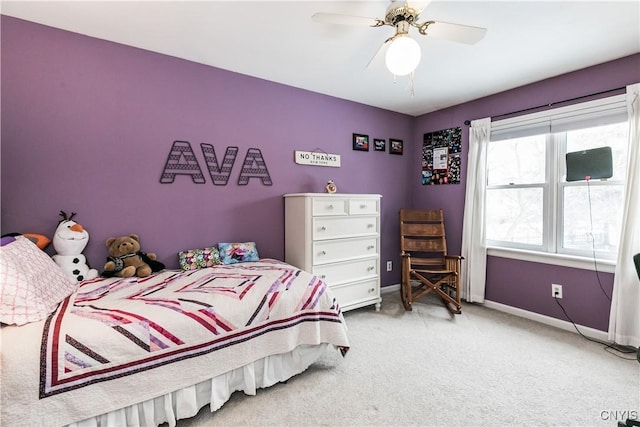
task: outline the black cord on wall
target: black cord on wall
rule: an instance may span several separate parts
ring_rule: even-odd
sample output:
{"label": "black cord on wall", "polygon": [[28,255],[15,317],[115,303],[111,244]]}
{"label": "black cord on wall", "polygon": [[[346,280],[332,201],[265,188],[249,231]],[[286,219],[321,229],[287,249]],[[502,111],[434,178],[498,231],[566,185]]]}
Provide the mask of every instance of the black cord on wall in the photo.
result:
{"label": "black cord on wall", "polygon": [[587,179],[588,201],[589,211],[590,227],[591,231],[590,233],[592,244],[592,252],[594,264],[595,271],[598,283],[601,290],[610,303],[613,299],[607,294],[602,284],[599,273],[597,262],[595,244],[595,238],[593,232],[593,226],[592,209],[590,189],[590,179]]}
{"label": "black cord on wall", "polygon": [[611,351],[611,349],[619,353],[626,354],[630,354],[638,352],[635,348],[631,347],[622,346],[615,343],[608,343],[588,337],[581,332],[574,321],[570,317],[561,303],[560,303],[558,298],[554,295],[554,299],[558,305],[561,309],[565,316],[571,323],[580,336],[589,341],[596,343],[601,344],[605,346],[604,348],[607,352],[625,360],[636,360],[636,358],[629,358],[621,356]]}
{"label": "black cord on wall", "polygon": [[[607,343],[587,337],[579,329],[576,324],[571,318],[563,306],[560,302],[558,297],[554,294],[554,299],[564,314],[567,319],[571,322],[578,334],[589,341],[601,344],[605,346],[605,351],[610,353],[625,360],[636,360],[640,361],[640,349],[636,349],[628,346],[622,346],[614,342],[612,343]],[[587,184],[590,227],[590,232],[592,243],[592,251],[596,275],[599,286],[606,298],[611,302],[611,297],[606,292],[601,282],[597,264],[595,245],[595,238],[593,234],[593,227],[592,208],[590,188],[590,178],[586,177]],[[623,357],[609,350],[613,350],[619,353],[626,354],[636,353],[637,354],[636,358],[631,358]]]}

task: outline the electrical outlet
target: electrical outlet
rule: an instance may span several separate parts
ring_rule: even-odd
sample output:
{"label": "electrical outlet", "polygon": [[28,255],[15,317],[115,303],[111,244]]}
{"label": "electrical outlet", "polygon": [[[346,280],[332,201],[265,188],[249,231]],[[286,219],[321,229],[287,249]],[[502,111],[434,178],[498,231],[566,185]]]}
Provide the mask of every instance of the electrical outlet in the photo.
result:
{"label": "electrical outlet", "polygon": [[387,272],[392,271],[392,261],[387,261],[387,263],[386,270],[389,271]]}
{"label": "electrical outlet", "polygon": [[562,299],[562,285],[558,284],[552,284],[552,296],[555,298]]}

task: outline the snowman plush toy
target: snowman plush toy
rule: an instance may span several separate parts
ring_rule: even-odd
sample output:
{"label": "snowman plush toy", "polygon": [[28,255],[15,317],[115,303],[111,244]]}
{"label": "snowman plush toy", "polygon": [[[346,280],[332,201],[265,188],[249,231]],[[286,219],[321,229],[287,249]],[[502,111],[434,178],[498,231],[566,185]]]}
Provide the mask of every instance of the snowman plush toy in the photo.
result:
{"label": "snowman plush toy", "polygon": [[87,231],[78,223],[72,220],[76,213],[72,213],[69,217],[64,211],[60,211],[60,216],[62,217],[53,237],[52,242],[54,248],[57,253],[51,257],[67,276],[76,282],[92,279],[98,277],[98,271],[95,269],[90,269],[82,252],[88,243],[89,235]]}

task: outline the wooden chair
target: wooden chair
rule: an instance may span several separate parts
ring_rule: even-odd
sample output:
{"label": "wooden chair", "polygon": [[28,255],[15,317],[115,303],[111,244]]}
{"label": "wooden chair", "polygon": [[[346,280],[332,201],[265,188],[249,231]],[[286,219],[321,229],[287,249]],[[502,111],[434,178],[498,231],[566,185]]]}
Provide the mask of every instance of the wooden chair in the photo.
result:
{"label": "wooden chair", "polygon": [[457,314],[461,312],[460,277],[461,256],[452,256],[447,253],[443,210],[412,210],[400,209],[400,220],[402,271],[401,294],[405,309],[410,311],[414,301],[432,292],[438,295],[446,306],[452,313]]}

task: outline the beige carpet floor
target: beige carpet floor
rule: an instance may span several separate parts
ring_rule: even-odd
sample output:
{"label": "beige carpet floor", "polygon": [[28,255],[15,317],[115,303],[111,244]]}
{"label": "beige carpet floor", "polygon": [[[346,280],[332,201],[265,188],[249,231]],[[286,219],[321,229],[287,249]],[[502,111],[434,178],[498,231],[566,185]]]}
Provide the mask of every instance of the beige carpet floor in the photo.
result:
{"label": "beige carpet floor", "polygon": [[624,360],[604,350],[604,346],[588,341],[576,334],[475,305],[464,304],[462,315],[452,316],[436,298],[429,297],[416,303],[412,312],[406,312],[396,292],[383,294],[382,310],[377,312],[371,307],[345,313],[352,348],[344,359],[337,352],[329,351],[305,372],[282,384],[258,391],[255,397],[236,392],[220,410],[212,414],[206,406],[193,418],[179,421],[178,427],[228,426],[593,426],[614,427],[632,411],[640,416],[640,365],[632,354],[622,355],[633,360]]}

